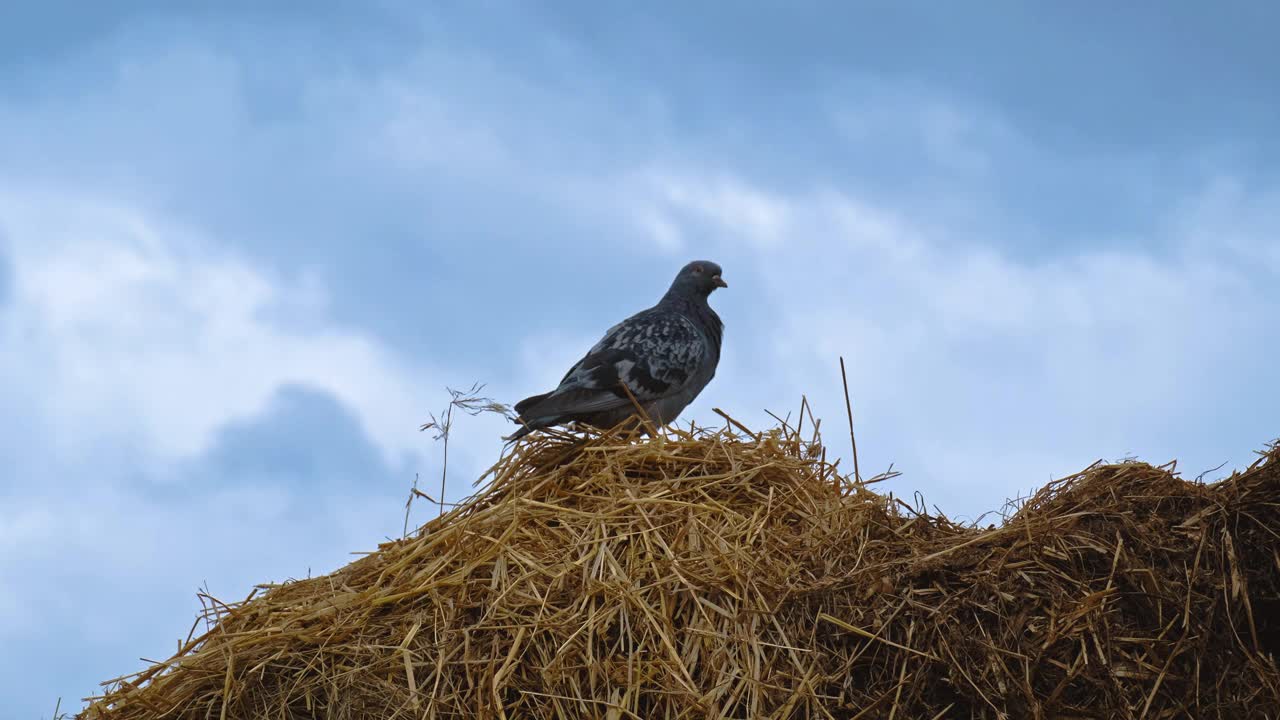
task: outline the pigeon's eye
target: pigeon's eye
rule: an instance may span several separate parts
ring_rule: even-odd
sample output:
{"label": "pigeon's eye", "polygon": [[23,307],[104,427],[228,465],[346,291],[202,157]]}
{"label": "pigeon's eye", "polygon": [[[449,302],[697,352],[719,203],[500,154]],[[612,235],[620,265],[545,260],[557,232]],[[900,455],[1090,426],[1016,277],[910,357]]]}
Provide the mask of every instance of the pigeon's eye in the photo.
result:
{"label": "pigeon's eye", "polygon": [[692,271],[696,274],[702,274],[703,270],[704,269],[700,266],[695,266]]}

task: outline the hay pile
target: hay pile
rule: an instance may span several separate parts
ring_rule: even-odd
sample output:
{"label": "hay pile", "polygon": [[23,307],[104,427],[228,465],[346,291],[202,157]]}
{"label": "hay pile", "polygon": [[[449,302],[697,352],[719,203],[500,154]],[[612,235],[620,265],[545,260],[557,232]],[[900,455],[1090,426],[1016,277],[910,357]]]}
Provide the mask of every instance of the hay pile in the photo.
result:
{"label": "hay pile", "polygon": [[523,444],[495,469],[490,487],[405,540],[393,542],[330,575],[276,586],[240,604],[214,607],[211,630],[187,643],[172,659],[114,683],[80,715],[84,718],[662,718],[1277,717],[1280,710],[1280,448],[1274,447],[1250,469],[1210,487],[1183,481],[1164,469],[1136,463],[1094,467],[1044,488],[998,529],[977,529],[913,511],[839,475],[817,442],[785,427],[758,436],[736,431],[671,432],[650,441],[610,434],[583,440],[549,436]]}

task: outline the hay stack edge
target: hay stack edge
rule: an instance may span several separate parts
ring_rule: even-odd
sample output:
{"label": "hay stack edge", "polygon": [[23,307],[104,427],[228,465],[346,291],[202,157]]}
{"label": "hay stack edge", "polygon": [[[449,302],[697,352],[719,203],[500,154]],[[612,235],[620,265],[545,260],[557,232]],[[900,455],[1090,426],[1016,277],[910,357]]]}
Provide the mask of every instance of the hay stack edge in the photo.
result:
{"label": "hay stack edge", "polygon": [[267,586],[239,604],[209,604],[204,634],[189,639],[171,659],[108,684],[80,718],[617,718],[1276,718],[1280,709],[1280,448],[1273,444],[1251,467],[1215,484],[1188,483],[1166,467],[1135,463],[1098,465],[1042,488],[996,528],[961,525],[887,497],[851,479],[829,461],[818,437],[785,426],[758,434],[735,424],[722,430],[669,430],[655,437],[543,435],[522,443],[492,470],[485,489],[405,539],[390,543],[327,576]]}

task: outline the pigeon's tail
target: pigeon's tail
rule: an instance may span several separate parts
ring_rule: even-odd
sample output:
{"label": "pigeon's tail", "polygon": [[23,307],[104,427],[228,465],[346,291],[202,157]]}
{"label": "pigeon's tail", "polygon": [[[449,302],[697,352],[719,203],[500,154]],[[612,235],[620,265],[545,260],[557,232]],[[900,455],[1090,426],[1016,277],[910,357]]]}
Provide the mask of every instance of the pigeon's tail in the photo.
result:
{"label": "pigeon's tail", "polygon": [[518,415],[516,422],[521,424],[520,428],[510,435],[503,438],[508,443],[516,441],[535,430],[554,424],[541,417],[530,417],[529,411],[552,394],[549,392],[528,397],[516,403],[513,407]]}
{"label": "pigeon's tail", "polygon": [[527,398],[514,405],[518,415],[517,420],[523,427],[507,439],[516,440],[532,431],[572,421],[585,421],[592,424],[603,423],[607,426],[611,426],[624,417],[612,419],[610,413],[624,408],[623,416],[631,413],[630,401],[622,398],[612,391],[593,388],[566,388],[562,386],[555,391]]}
{"label": "pigeon's tail", "polygon": [[551,393],[549,392],[528,397],[518,402],[513,406],[518,415],[524,416],[531,407],[539,403],[549,397]]}
{"label": "pigeon's tail", "polygon": [[529,434],[535,430],[546,428],[555,424],[560,418],[553,418],[549,420],[544,418],[536,418],[530,419],[522,416],[514,420],[522,426],[510,435],[503,438],[508,443],[513,442]]}
{"label": "pigeon's tail", "polygon": [[521,426],[518,430],[511,434],[502,438],[507,443],[512,443],[527,435],[535,429],[528,426]]}

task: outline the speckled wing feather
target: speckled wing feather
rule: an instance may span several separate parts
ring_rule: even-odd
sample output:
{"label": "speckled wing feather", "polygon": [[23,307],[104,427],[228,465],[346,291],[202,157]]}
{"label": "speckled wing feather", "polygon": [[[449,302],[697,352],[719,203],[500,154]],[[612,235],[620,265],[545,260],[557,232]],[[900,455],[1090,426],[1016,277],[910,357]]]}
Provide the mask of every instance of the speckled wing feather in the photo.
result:
{"label": "speckled wing feather", "polygon": [[566,374],[559,387],[536,404],[537,415],[568,415],[603,411],[630,405],[626,389],[642,404],[666,397],[680,391],[710,354],[705,339],[694,324],[681,313],[655,308],[638,314],[615,326]]}

